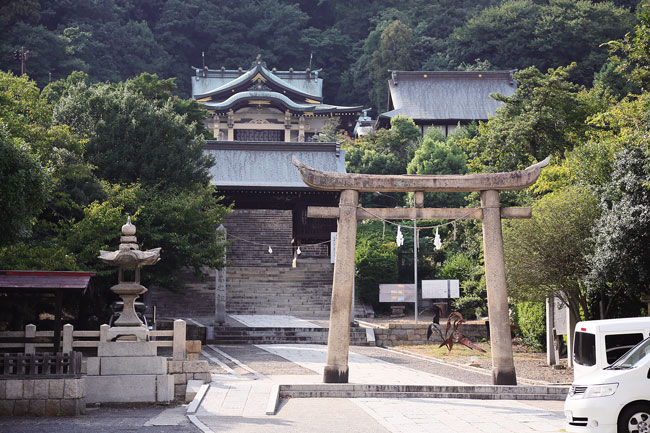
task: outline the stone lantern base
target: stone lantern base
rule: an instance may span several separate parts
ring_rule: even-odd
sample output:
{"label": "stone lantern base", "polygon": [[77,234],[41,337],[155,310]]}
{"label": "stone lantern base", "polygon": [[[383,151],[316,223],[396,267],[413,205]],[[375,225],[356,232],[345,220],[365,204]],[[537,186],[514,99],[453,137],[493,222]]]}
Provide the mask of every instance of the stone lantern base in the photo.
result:
{"label": "stone lantern base", "polygon": [[[174,398],[174,377],[168,373],[167,357],[157,356],[157,348],[154,342],[147,341],[147,330],[143,327],[114,327],[110,328],[106,325],[102,325],[100,333],[100,340],[97,357],[91,357],[87,358],[86,395],[86,402],[91,403],[171,403]],[[127,341],[123,340],[113,341],[110,337],[120,332],[126,332],[130,335],[144,335],[136,341]]]}

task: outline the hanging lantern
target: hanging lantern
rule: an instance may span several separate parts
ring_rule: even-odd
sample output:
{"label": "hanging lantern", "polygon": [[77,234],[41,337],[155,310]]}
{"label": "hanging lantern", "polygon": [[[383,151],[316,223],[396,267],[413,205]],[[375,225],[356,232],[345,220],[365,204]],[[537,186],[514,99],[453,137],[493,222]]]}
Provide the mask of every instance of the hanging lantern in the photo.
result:
{"label": "hanging lantern", "polygon": [[438,232],[438,228],[436,226],[436,231],[434,241],[434,245],[436,250],[440,250],[442,246],[442,244],[440,236]]}
{"label": "hanging lantern", "polygon": [[269,246],[268,251],[269,254],[272,254],[273,250],[272,250],[271,246]]}

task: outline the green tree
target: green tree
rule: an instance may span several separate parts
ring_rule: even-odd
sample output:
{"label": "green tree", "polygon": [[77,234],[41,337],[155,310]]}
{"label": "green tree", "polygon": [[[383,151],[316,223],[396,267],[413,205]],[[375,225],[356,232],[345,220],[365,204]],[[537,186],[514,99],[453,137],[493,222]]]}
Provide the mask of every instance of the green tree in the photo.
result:
{"label": "green tree", "polygon": [[[590,267],[589,282],[592,289],[598,294],[601,301],[601,317],[606,317],[609,313],[610,307],[623,293],[637,305],[640,296],[648,293],[650,285],[650,155],[647,148],[635,147],[620,151],[617,155],[611,181],[606,187],[601,202],[602,214],[595,224],[595,249],[589,260]],[[639,313],[629,309],[620,313],[627,315],[634,315]],[[648,144],[647,138],[644,144]]]}
{"label": "green tree", "polygon": [[[424,137],[413,158],[409,163],[407,169],[408,174],[463,174],[467,173],[467,156],[463,148],[458,145],[453,135],[446,139],[440,131],[433,128],[428,130]],[[466,193],[425,193],[425,206],[430,207],[461,207],[465,202]]]}
{"label": "green tree", "polygon": [[449,55],[457,63],[470,63],[477,59],[483,59],[500,68],[519,69],[535,66],[543,70],[576,62],[578,66],[572,72],[573,79],[582,84],[590,84],[594,73],[598,71],[607,58],[607,49],[600,44],[623,37],[634,24],[634,17],[628,10],[607,2],[596,3],[584,0],[550,0],[546,3],[532,0],[507,0],[496,6],[487,8],[468,20],[466,24],[456,29],[449,39]]}
{"label": "green tree", "polygon": [[593,242],[591,238],[591,231],[599,214],[597,199],[586,189],[574,187],[547,194],[533,204],[533,218],[525,220],[515,221],[507,225],[504,230],[504,245],[509,296],[516,301],[542,301],[548,296],[555,296],[565,304],[576,317],[582,317],[581,313],[588,314],[588,291],[584,281],[588,272],[587,257],[593,252]]}
{"label": "green tree", "polygon": [[10,135],[5,123],[0,120],[0,223],[4,226],[0,234],[0,246],[12,243],[30,233],[36,217],[42,210],[46,203],[48,177],[45,169],[40,163],[38,158],[24,141]]}
{"label": "green tree", "polygon": [[[52,125],[51,119],[52,107],[41,97],[35,83],[26,77],[16,77],[9,73],[0,73],[0,123],[2,131],[3,153],[3,182],[5,190],[2,195],[4,215],[2,221],[8,228],[17,225],[20,229],[5,234],[5,240],[19,238],[32,233],[35,218],[41,216],[38,226],[46,222],[52,223],[62,218],[74,218],[74,212],[88,202],[83,200],[83,194],[91,195],[95,185],[89,167],[82,159],[84,142],[80,140],[64,125]],[[20,217],[12,212],[23,212],[24,217]]]}
{"label": "green tree", "polygon": [[97,167],[96,172],[99,177],[113,183],[129,183],[139,181],[146,185],[187,186],[196,183],[207,184],[209,180],[209,169],[214,162],[202,152],[206,141],[201,134],[203,127],[194,122],[188,124],[186,115],[179,115],[172,100],[163,102],[147,100],[142,93],[129,88],[136,85],[127,82],[114,85],[98,84],[89,87],[83,83],[70,88],[67,94],[59,100],[54,113],[54,121],[68,125],[88,139],[85,156],[88,161]]}
{"label": "green tree", "polygon": [[463,142],[468,154],[470,170],[475,172],[484,171],[510,171],[524,168],[551,155],[560,156],[585,139],[585,135],[589,127],[586,123],[588,116],[595,113],[600,108],[583,88],[569,81],[569,72],[572,67],[552,69],[546,74],[542,74],[537,68],[533,67],[515,73],[514,77],[518,84],[516,92],[512,96],[493,95],[498,100],[505,104],[488,123],[478,125],[478,136]]}
{"label": "green tree", "polygon": [[407,26],[398,20],[395,20],[386,27],[382,32],[377,50],[373,52],[369,66],[371,79],[374,84],[371,90],[370,95],[371,99],[379,111],[386,107],[387,83],[389,76],[389,70],[410,70],[416,67],[413,57],[412,50],[412,30]]}

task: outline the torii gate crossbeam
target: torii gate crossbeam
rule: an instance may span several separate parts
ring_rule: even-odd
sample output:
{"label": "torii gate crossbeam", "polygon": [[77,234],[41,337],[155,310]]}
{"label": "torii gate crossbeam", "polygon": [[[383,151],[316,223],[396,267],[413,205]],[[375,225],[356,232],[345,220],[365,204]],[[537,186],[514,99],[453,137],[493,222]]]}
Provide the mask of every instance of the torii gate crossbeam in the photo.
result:
{"label": "torii gate crossbeam", "polygon": [[[353,293],[354,265],[357,219],[482,219],[485,268],[492,353],[492,376],[494,385],[517,385],[513,358],[508,310],[501,222],[501,218],[530,218],[531,210],[527,208],[500,208],[499,191],[522,189],[531,185],[537,180],[541,171],[549,162],[549,158],[524,170],[512,172],[468,175],[372,175],[323,172],[302,164],[293,156],[293,163],[298,169],[304,182],[315,189],[341,191],[339,208],[308,207],[308,216],[320,218],[338,218],[338,230],[331,305],[327,357],[323,381],[327,383],[348,383],[348,368],[350,317]],[[481,209],[423,209],[424,192],[460,192],[481,191]],[[358,206],[359,192],[375,192],[415,192],[414,209],[363,209]]]}

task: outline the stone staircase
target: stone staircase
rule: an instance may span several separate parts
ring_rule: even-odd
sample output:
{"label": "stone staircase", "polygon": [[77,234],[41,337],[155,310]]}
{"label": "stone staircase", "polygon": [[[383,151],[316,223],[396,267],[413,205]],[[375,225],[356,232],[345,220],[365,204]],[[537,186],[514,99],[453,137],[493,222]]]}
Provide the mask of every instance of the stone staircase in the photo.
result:
{"label": "stone staircase", "polygon": [[[328,328],[287,328],[253,327],[234,327],[223,326],[214,328],[214,339],[207,342],[211,344],[221,345],[230,344],[327,344],[328,332]],[[350,331],[350,345],[368,345],[365,328],[353,326]]]}
{"label": "stone staircase", "polygon": [[227,292],[226,311],[231,314],[264,314],[289,315],[301,318],[318,319],[329,319],[333,271],[333,267],[328,258],[306,258],[299,260],[296,268],[279,266],[232,266],[227,269]]}

